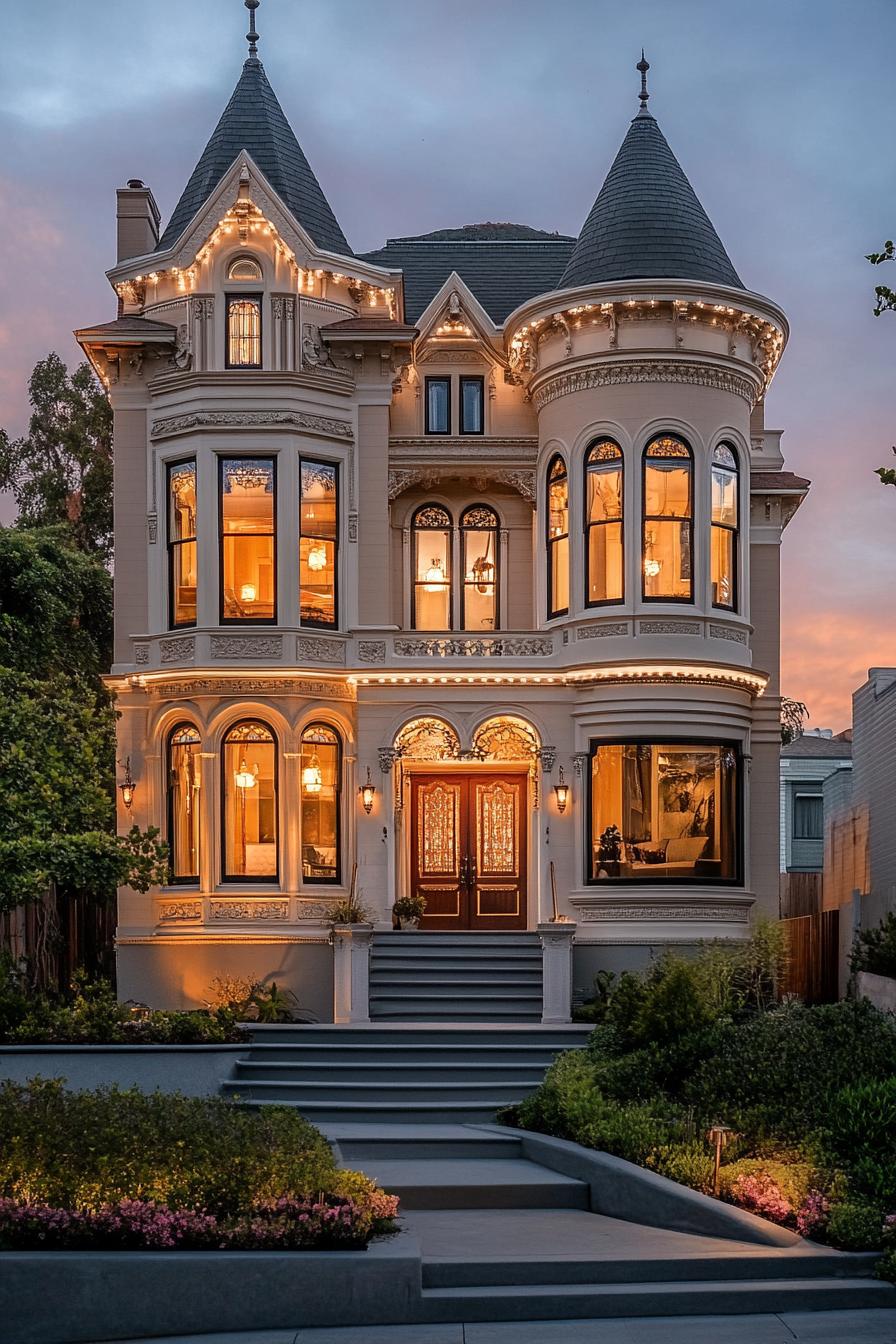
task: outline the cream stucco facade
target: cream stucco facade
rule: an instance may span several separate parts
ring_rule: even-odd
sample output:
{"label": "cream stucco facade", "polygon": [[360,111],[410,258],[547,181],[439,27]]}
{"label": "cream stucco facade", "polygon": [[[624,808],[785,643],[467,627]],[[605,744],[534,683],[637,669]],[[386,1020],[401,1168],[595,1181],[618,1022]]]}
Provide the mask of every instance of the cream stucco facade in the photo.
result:
{"label": "cream stucco facade", "polygon": [[[77,334],[109,391],[115,414],[115,664],[109,677],[120,709],[118,758],[129,761],[136,792],[120,823],[189,831],[190,870],[159,891],[120,893],[117,945],[120,994],[156,1004],[201,1004],[215,974],[275,977],[324,1020],[332,1015],[331,914],[352,885],[378,928],[391,928],[393,900],[419,887],[423,781],[491,780],[523,790],[513,825],[518,879],[512,927],[534,929],[557,909],[577,922],[575,986],[586,990],[597,967],[636,964],[664,945],[746,936],[753,911],[778,912],[779,566],[781,534],[807,485],[783,470],[779,432],[764,428],[763,398],[787,338],[787,321],[776,304],[737,285],[665,274],[603,279],[536,292],[499,318],[478,298],[475,280],[449,268],[412,312],[406,270],[322,247],[294,199],[290,205],[244,143],[171,245],[159,246],[159,217],[150,189],[136,182],[119,191],[119,257],[109,276],[119,298],[119,318]],[[609,600],[588,605],[586,456],[605,441],[621,462],[616,587]],[[666,436],[686,446],[690,484],[686,523],[645,522],[646,449]],[[302,463],[331,469],[337,497],[320,564],[330,576],[323,599],[309,579]],[[735,538],[721,603],[713,550],[718,448],[733,458]],[[265,465],[270,484],[232,487],[267,499],[231,546],[222,461]],[[171,469],[189,466],[191,551],[175,585]],[[681,596],[649,594],[645,555],[673,525]],[[598,745],[620,746],[628,822],[598,792]],[[495,516],[484,546],[488,582],[473,585],[462,519],[482,506]],[[335,733],[331,776],[309,796],[310,727]],[[654,819],[631,823],[634,759],[652,760]],[[557,462],[565,477],[568,560],[549,548],[556,526],[548,485]],[[233,297],[251,291],[253,359],[235,362]],[[253,575],[235,598],[227,571],[250,535]],[[176,777],[187,756],[172,760],[172,732],[188,728],[189,803]],[[246,750],[227,757],[225,743],[235,725],[263,725]],[[616,860],[602,838],[605,822],[628,829]],[[451,621],[421,620],[428,594],[444,601]],[[555,565],[565,567],[566,610],[547,589]],[[431,506],[450,521],[421,538],[417,523]],[[255,263],[248,290],[234,277],[241,262]],[[375,789],[368,812],[359,792],[368,775]],[[261,584],[270,615],[253,616]],[[670,831],[673,806],[689,824]]]}

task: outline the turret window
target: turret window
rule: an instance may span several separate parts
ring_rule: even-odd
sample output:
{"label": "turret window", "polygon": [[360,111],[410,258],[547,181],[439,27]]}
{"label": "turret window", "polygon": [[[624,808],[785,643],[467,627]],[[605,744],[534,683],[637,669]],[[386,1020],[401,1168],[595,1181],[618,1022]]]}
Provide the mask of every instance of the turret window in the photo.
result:
{"label": "turret window", "polygon": [[276,472],[274,458],[220,458],[221,622],[272,623],[276,621]]}
{"label": "turret window", "polygon": [[278,793],[276,740],[268,725],[255,720],[235,724],[224,739],[222,768],[223,800],[223,881],[276,881],[278,874]]}
{"label": "turret window", "polygon": [[739,518],[738,483],[738,464],[736,455],[730,446],[723,443],[714,448],[711,478],[712,500],[711,535],[711,577],[713,606],[733,610],[737,601],[737,558]]}
{"label": "turret window", "polygon": [[341,877],[339,800],[340,796],[342,749],[340,735],[329,726],[320,723],[307,726],[302,735],[301,772],[301,840],[303,881],[310,883],[338,883]]}
{"label": "turret window", "polygon": [[465,630],[493,630],[497,626],[498,596],[498,565],[497,560],[499,533],[497,516],[491,508],[483,505],[476,505],[465,510],[461,518],[460,532],[462,545],[463,580],[462,589],[462,625]]}
{"label": "turret window", "polygon": [[623,561],[623,457],[620,448],[612,440],[602,440],[592,445],[586,456],[585,499],[586,567],[586,605],[591,606],[621,602],[624,594]]}
{"label": "turret window", "polygon": [[412,527],[414,544],[413,627],[419,630],[449,630],[452,624],[451,577],[451,559],[453,527],[451,515],[439,505],[425,505],[415,512]]}
{"label": "turret window", "polygon": [[334,464],[301,459],[300,469],[300,621],[303,626],[330,628],[337,626],[337,560],[339,519],[338,514],[338,467]]}
{"label": "turret window", "polygon": [[569,609],[569,493],[567,470],[562,458],[555,456],[549,465],[547,477],[547,578],[548,592],[547,613],[549,619],[567,613]]}
{"label": "turret window", "polygon": [[226,299],[226,329],[227,352],[226,364],[228,368],[260,369],[262,365],[262,348],[261,295],[228,295]]}
{"label": "turret window", "polygon": [[168,465],[167,469],[168,519],[167,539],[168,545],[169,627],[195,625],[197,616],[197,516],[196,461],[192,459]]}
{"label": "turret window", "polygon": [[664,434],[650,442],[644,452],[644,468],[642,558],[642,593],[645,600],[691,602],[693,597],[693,459],[689,447],[678,437]]}

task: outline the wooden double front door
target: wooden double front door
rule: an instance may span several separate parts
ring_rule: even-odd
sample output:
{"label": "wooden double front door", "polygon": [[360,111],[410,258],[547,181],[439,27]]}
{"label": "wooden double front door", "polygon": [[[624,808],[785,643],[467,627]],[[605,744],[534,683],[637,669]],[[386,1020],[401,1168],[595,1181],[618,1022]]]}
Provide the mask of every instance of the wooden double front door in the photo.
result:
{"label": "wooden double front door", "polygon": [[474,773],[414,774],[411,781],[411,889],[426,898],[426,912],[420,924],[423,929],[520,929],[526,927],[526,811],[528,776],[522,773]]}

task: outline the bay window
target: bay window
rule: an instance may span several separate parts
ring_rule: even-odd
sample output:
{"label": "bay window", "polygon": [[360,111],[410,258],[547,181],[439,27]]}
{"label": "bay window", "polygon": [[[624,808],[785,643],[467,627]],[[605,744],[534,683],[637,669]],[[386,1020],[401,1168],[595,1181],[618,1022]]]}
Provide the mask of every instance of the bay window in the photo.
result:
{"label": "bay window", "polygon": [[439,505],[429,504],[421,507],[415,512],[412,522],[413,552],[413,628],[420,630],[450,630],[452,623],[451,580],[452,520],[447,511]]}
{"label": "bay window", "polygon": [[328,628],[338,625],[337,608],[338,494],[338,467],[334,464],[302,459],[300,463],[300,624],[304,626]]}
{"label": "bay window", "polygon": [[195,625],[197,616],[197,482],[195,458],[187,461],[169,464],[167,468],[167,495],[168,503],[167,526],[168,567],[168,619],[170,627]]}
{"label": "bay window", "polygon": [[483,505],[477,505],[466,509],[460,519],[460,530],[462,549],[462,629],[493,631],[497,625],[498,597],[498,517],[492,509]]}
{"label": "bay window", "polygon": [[623,457],[620,448],[612,440],[601,440],[590,447],[585,460],[586,606],[594,606],[622,601],[624,592],[623,541]]}
{"label": "bay window", "polygon": [[166,794],[170,879],[173,883],[193,882],[199,879],[200,811],[199,805],[201,782],[200,734],[191,724],[180,724],[172,730],[168,737]]}
{"label": "bay window", "polygon": [[712,501],[711,524],[711,577],[713,606],[733,610],[736,605],[737,548],[739,517],[738,482],[738,464],[736,455],[730,446],[724,443],[717,446],[713,453],[711,479]]}
{"label": "bay window", "polygon": [[220,615],[222,623],[274,623],[276,619],[276,471],[274,458],[220,458],[219,494],[221,590],[220,597]]}
{"label": "bay window", "polygon": [[547,559],[548,618],[566,614],[569,608],[569,497],[567,468],[559,454],[550,461],[547,476],[547,533],[546,537]]}
{"label": "bay window", "polygon": [[254,720],[236,723],[228,731],[223,743],[222,782],[223,881],[276,881],[278,874],[278,790],[276,740],[272,731],[266,724]]}
{"label": "bay window", "polygon": [[587,879],[591,883],[618,880],[645,882],[736,882],[740,880],[740,768],[737,748],[729,744],[634,741],[592,742],[589,785]]}
{"label": "bay window", "polygon": [[340,797],[342,748],[340,735],[328,725],[317,723],[307,726],[302,735],[301,768],[301,837],[302,873],[305,883],[338,883],[341,879],[339,801]]}
{"label": "bay window", "polygon": [[671,435],[656,437],[644,451],[642,557],[642,595],[646,601],[693,601],[693,461],[691,451],[681,439]]}

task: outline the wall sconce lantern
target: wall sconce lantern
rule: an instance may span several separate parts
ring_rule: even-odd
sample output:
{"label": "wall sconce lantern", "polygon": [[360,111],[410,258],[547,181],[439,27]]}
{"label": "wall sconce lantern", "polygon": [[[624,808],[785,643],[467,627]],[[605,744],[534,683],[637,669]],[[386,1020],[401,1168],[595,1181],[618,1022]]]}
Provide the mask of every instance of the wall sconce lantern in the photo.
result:
{"label": "wall sconce lantern", "polygon": [[361,802],[365,812],[369,815],[371,812],[376,792],[376,786],[372,783],[369,764],[368,766],[366,782],[359,787],[358,791]]}
{"label": "wall sconce lantern", "polygon": [[559,776],[558,781],[554,786],[554,791],[558,810],[560,814],[564,813],[568,805],[570,793],[570,787],[565,781],[563,767],[559,767]]}
{"label": "wall sconce lantern", "polygon": [[133,801],[136,786],[131,773],[130,760],[129,755],[125,764],[125,776],[123,782],[119,784],[123,803],[126,809],[130,811]]}

